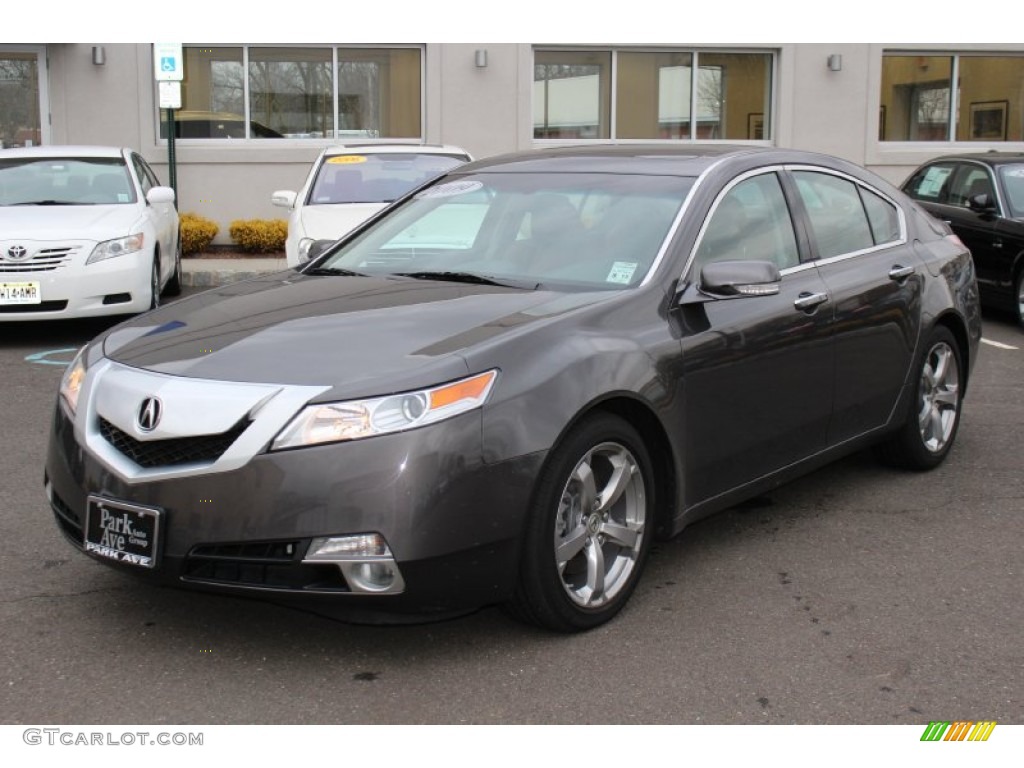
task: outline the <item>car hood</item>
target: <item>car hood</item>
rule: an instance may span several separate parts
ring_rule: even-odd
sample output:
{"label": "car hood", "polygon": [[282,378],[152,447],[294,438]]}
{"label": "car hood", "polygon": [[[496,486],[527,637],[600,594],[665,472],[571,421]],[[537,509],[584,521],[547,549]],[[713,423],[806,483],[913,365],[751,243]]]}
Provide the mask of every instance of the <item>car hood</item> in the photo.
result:
{"label": "car hood", "polygon": [[614,296],[615,292],[567,293],[400,278],[309,276],[291,270],[230,285],[188,298],[113,328],[104,339],[104,355],[122,364],[167,374],[218,380],[332,387],[330,397],[349,397],[400,391],[464,376],[468,370],[464,356],[471,348]]}
{"label": "car hood", "polygon": [[304,206],[300,212],[300,220],[305,236],[315,239],[337,239],[344,235],[378,211],[386,207],[387,203],[352,203],[348,204],[316,205]]}
{"label": "car hood", "polygon": [[52,241],[62,239],[89,240],[99,241],[128,235],[139,216],[138,207],[134,205],[83,205],[65,206],[61,205],[43,206],[0,206],[0,232],[5,240],[18,239]]}

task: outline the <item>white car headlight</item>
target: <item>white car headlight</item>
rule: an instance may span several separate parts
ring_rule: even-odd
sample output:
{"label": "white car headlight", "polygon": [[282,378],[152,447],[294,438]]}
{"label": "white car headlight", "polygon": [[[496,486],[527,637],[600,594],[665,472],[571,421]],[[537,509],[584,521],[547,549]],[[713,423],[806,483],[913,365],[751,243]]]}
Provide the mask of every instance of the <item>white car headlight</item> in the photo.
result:
{"label": "white car headlight", "polygon": [[87,347],[83,346],[78,352],[63,374],[59,390],[59,394],[67,406],[73,416],[76,413],[79,393],[86,374],[85,358],[84,354]]}
{"label": "white car headlight", "polygon": [[88,258],[86,264],[92,263],[138,251],[144,247],[144,233],[138,233],[129,236],[110,240],[99,243]]}
{"label": "white car headlight", "polygon": [[298,414],[272,443],[271,449],[276,450],[358,439],[405,430],[437,422],[479,407],[485,402],[497,376],[496,369],[464,379],[428,389],[369,399],[310,405]]}

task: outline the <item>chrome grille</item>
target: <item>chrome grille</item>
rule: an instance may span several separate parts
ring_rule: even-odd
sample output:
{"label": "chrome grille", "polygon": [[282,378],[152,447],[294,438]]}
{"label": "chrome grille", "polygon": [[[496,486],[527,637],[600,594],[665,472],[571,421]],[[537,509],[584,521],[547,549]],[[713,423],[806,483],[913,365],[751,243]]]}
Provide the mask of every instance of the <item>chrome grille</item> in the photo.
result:
{"label": "chrome grille", "polygon": [[9,260],[2,257],[0,252],[0,273],[25,273],[53,271],[70,263],[79,250],[79,246],[68,246],[41,249],[29,259],[18,261]]}

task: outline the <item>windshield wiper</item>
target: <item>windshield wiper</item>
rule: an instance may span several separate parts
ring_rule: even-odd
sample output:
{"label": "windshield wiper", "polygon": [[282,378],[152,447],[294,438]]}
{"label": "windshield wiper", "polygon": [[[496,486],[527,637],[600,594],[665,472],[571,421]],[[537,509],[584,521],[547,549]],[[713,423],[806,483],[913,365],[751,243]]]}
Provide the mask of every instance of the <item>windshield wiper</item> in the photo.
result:
{"label": "windshield wiper", "polygon": [[38,205],[43,206],[61,206],[80,205],[84,204],[77,201],[67,201],[48,199],[49,200],[27,201],[11,204],[17,206]]}
{"label": "windshield wiper", "polygon": [[303,271],[302,274],[308,275],[327,276],[358,276],[363,277],[367,276],[366,274],[342,268],[330,267],[318,267]]}
{"label": "windshield wiper", "polygon": [[504,278],[500,279],[475,273],[455,271],[422,271],[418,272],[393,273],[397,276],[423,280],[433,280],[473,284],[520,288],[530,290],[536,290],[541,284],[534,281],[513,280]]}

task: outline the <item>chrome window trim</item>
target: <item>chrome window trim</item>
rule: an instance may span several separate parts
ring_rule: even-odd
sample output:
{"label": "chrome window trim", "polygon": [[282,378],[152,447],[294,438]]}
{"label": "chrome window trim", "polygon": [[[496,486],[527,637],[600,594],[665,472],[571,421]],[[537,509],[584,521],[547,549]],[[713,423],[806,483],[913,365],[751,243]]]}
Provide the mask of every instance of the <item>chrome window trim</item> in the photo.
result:
{"label": "chrome window trim", "polygon": [[[779,271],[782,277],[818,266],[829,265],[868,254],[878,252],[899,245],[905,245],[908,241],[906,214],[902,206],[891,196],[869,183],[842,171],[821,166],[805,164],[788,164],[782,163],[750,170],[738,176],[722,189],[710,208],[692,247],[680,277],[681,282],[686,280],[709,223],[725,195],[736,185],[752,177],[766,173],[791,172],[805,171],[830,175],[846,180],[878,196],[896,209],[899,223],[899,238],[863,249],[825,258],[817,258]],[[813,239],[813,231],[808,235]]]}

